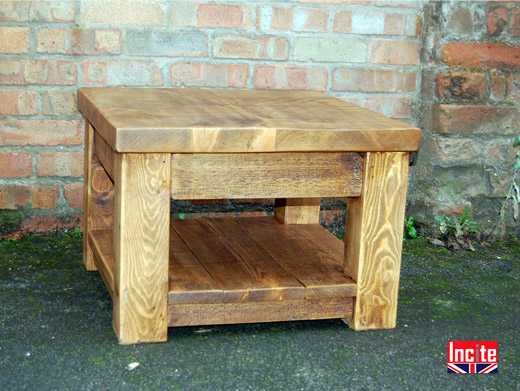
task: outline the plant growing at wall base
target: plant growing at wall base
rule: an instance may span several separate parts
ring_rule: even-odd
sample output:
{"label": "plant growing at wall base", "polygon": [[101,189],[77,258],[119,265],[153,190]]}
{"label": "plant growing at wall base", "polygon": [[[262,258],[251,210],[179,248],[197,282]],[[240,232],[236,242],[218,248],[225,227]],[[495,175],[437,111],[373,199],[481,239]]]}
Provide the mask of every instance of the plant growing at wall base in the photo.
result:
{"label": "plant growing at wall base", "polygon": [[434,239],[432,243],[444,246],[453,249],[463,249],[475,251],[473,244],[479,233],[479,230],[476,222],[471,220],[471,209],[467,204],[463,210],[462,214],[458,216],[450,217],[447,216],[435,218],[439,225],[439,231],[442,237]]}
{"label": "plant growing at wall base", "polygon": [[417,230],[414,225],[414,222],[415,216],[411,216],[407,219],[405,219],[405,224],[404,235],[405,239],[415,239],[419,237]]}

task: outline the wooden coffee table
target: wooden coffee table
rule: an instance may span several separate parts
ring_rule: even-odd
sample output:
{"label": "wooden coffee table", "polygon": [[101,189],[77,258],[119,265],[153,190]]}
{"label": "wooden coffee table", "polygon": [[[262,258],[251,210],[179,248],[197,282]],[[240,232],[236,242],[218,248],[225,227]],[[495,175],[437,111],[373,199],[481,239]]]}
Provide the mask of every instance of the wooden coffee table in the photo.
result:
{"label": "wooden coffee table", "polygon": [[[84,260],[87,270],[98,270],[113,300],[113,327],[122,344],[166,341],[168,326],[201,325],[334,318],[342,318],[355,330],[395,328],[409,157],[409,152],[418,150],[421,133],[417,128],[345,102],[320,92],[176,89],[80,88],[78,92],[79,108],[86,118],[85,139],[85,199]],[[275,217],[170,220],[170,199],[236,199],[275,198]],[[344,197],[348,201],[345,244],[319,225],[320,200],[324,197]]]}

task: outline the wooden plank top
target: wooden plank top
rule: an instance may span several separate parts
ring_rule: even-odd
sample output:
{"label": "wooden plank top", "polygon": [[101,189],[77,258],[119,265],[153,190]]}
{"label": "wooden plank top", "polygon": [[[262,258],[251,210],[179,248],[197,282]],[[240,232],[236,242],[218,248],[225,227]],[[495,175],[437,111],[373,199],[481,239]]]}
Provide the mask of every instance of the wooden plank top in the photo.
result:
{"label": "wooden plank top", "polygon": [[354,152],[387,151],[417,151],[420,144],[421,130],[406,123],[392,119],[320,92],[312,91],[242,90],[131,88],[79,88],[78,93],[78,107],[88,120],[111,146],[118,152],[216,153],[322,151],[350,151]]}

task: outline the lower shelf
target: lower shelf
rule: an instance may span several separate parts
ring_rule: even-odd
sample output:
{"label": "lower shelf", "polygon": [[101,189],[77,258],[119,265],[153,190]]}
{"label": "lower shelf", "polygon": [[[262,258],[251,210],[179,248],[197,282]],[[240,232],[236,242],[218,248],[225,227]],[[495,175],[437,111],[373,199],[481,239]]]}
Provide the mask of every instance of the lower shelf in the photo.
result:
{"label": "lower shelf", "polygon": [[[335,318],[350,317],[357,284],[343,273],[343,243],[319,225],[283,225],[273,218],[256,218],[232,218],[172,220],[170,230],[169,286],[168,300],[169,326],[175,326]],[[89,240],[99,272],[114,300],[114,287],[115,267],[113,245],[113,230],[90,231]]]}

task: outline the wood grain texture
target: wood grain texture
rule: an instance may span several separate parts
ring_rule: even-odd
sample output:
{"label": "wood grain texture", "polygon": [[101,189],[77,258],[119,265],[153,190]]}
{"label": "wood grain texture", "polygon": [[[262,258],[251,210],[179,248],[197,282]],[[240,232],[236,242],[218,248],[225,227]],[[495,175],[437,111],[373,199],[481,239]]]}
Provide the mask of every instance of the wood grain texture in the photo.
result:
{"label": "wood grain texture", "polygon": [[277,198],[275,201],[274,217],[283,224],[319,224],[320,220],[320,216],[321,198]]}
{"label": "wood grain texture", "polygon": [[183,326],[226,324],[305,320],[342,318],[350,317],[352,313],[353,301],[352,297],[342,298],[314,300],[300,299],[276,301],[209,304],[168,305],[168,311],[169,325],[174,327]]}
{"label": "wood grain texture", "polygon": [[88,241],[89,232],[92,230],[109,229],[113,227],[114,199],[114,189],[113,184],[94,153],[94,130],[89,122],[85,121],[85,128],[84,161],[84,220],[83,249],[83,259],[87,270],[91,271],[96,270],[93,254]]}
{"label": "wood grain texture", "polygon": [[112,181],[114,176],[113,172],[114,162],[116,158],[115,153],[107,142],[103,139],[101,135],[96,130],[94,137],[94,148],[95,154],[101,164]]}
{"label": "wood grain texture", "polygon": [[401,257],[409,159],[408,153],[367,153],[364,162],[363,195],[358,198],[348,199],[345,250],[345,271],[357,284],[357,290],[353,316],[345,320],[354,330],[394,328],[396,324],[396,318]]}
{"label": "wood grain texture", "polygon": [[421,134],[420,130],[410,125],[340,100],[321,92],[309,91],[210,90],[134,88],[79,88],[78,93],[78,107],[116,152],[160,152],[183,153],[202,152],[207,153],[329,151],[365,152],[370,151],[416,151],[419,147]]}
{"label": "wood grain texture", "polygon": [[114,240],[116,273],[115,278],[115,287],[117,299],[114,303],[114,328],[122,344],[165,341],[167,337],[168,261],[169,257],[170,175],[170,154],[117,154],[114,170],[115,188],[115,236]]}
{"label": "wood grain texture", "polygon": [[355,295],[356,287],[352,279],[343,273],[343,260],[344,256],[342,247],[337,253],[338,247],[326,248],[322,247],[318,242],[326,240],[339,240],[322,227],[315,225],[318,229],[313,239],[301,237],[291,232],[294,226],[283,225],[276,222],[275,218],[241,218],[237,220],[241,227],[273,257],[305,286],[305,294],[307,299],[312,299],[338,297],[349,297]]}
{"label": "wood grain texture", "polygon": [[115,265],[114,261],[113,230],[98,230],[96,231],[90,231],[88,237],[89,243],[93,251],[95,263],[102,279],[112,299],[116,300],[114,285]]}
{"label": "wood grain texture", "polygon": [[359,196],[361,192],[361,157],[355,153],[259,153],[255,154],[172,154],[172,199],[221,199],[295,197],[330,197]]}
{"label": "wood grain texture", "polygon": [[245,232],[240,227],[234,219],[222,219],[215,220],[200,219],[178,220],[172,221],[172,227],[182,239],[215,281],[223,292],[223,302],[229,302],[290,299],[305,297],[305,287],[294,277]]}

